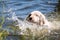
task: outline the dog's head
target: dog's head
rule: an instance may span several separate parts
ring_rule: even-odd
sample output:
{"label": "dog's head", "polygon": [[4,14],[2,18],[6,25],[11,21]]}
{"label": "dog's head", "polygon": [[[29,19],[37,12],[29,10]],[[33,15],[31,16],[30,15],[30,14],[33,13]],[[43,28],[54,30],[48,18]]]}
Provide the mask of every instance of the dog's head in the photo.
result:
{"label": "dog's head", "polygon": [[45,17],[41,12],[37,11],[34,11],[30,13],[26,19],[26,20],[30,22],[40,24],[38,25],[43,25],[45,23],[45,19],[44,21]]}

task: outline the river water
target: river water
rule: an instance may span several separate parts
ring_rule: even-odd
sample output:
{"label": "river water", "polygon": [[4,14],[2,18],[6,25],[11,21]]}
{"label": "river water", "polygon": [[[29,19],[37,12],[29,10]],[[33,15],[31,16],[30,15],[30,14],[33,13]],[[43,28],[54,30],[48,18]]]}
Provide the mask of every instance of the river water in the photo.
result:
{"label": "river water", "polygon": [[[25,18],[26,16],[27,15],[31,12],[37,10],[43,12],[41,13],[46,13],[53,12],[56,8],[56,6],[58,2],[58,0],[4,0],[0,1],[0,12],[4,11],[5,13],[9,11],[8,10],[12,9],[12,12],[13,10],[16,14],[18,16],[22,18]],[[8,12],[7,14],[9,14]]]}
{"label": "river water", "polygon": [[[26,17],[30,12],[38,10],[37,11],[41,11],[43,14],[47,14],[52,12],[54,12],[55,9],[56,9],[56,6],[58,2],[58,0],[2,0],[0,1],[0,12],[1,14],[0,15],[1,16],[3,12],[3,16],[5,16],[5,19],[9,19],[8,17],[12,17],[13,18],[13,20],[16,20],[17,18],[16,17],[23,19],[26,18]],[[15,37],[14,36],[12,36],[11,37],[9,36],[7,37],[7,40],[11,40],[11,38],[14,40],[20,40],[18,39],[20,37],[16,38],[16,36]],[[8,22],[9,23],[10,22],[11,23],[12,21],[9,21],[9,22],[7,20],[5,21],[6,22],[3,26],[5,28]],[[14,15],[16,15],[15,17]],[[12,16],[13,15],[13,16]],[[9,29],[8,29],[9,30]],[[16,39],[15,38],[16,38]]]}

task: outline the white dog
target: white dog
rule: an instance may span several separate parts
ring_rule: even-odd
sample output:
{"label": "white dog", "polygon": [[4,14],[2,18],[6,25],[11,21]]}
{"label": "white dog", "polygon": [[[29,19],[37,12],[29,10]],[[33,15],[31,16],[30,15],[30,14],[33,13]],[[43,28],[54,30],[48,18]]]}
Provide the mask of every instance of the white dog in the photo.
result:
{"label": "white dog", "polygon": [[41,25],[45,25],[49,26],[49,22],[48,21],[43,14],[39,11],[34,11],[30,13],[26,19],[28,21],[34,23]]}

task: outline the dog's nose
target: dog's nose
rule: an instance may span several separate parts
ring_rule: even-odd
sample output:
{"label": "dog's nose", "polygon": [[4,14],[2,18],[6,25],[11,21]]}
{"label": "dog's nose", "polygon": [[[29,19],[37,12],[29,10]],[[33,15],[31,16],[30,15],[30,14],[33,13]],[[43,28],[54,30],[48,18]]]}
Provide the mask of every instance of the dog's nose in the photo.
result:
{"label": "dog's nose", "polygon": [[29,20],[32,20],[32,18],[29,18]]}

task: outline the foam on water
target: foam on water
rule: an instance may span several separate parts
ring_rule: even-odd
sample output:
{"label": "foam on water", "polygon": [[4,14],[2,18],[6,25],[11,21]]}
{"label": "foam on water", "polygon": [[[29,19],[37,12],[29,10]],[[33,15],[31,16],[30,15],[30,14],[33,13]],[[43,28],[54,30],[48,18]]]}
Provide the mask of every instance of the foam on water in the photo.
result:
{"label": "foam on water", "polygon": [[[49,21],[50,25],[49,27],[44,25],[45,26],[41,26],[31,23],[30,23],[25,20],[23,21],[19,19],[18,18],[15,13],[16,12],[12,12],[12,17],[11,18],[7,18],[14,21],[17,21],[18,24],[14,26],[18,26],[20,28],[18,29],[22,29],[21,30],[20,34],[24,34],[22,33],[26,32],[27,27],[29,29],[35,34],[35,33],[37,34],[42,31],[43,29],[45,31],[46,29],[46,32],[50,33],[51,31],[56,29],[60,29],[60,25],[59,24],[60,22],[57,21],[56,23],[56,21],[50,22]],[[37,33],[35,32],[39,32]]]}

